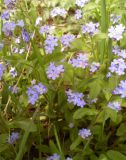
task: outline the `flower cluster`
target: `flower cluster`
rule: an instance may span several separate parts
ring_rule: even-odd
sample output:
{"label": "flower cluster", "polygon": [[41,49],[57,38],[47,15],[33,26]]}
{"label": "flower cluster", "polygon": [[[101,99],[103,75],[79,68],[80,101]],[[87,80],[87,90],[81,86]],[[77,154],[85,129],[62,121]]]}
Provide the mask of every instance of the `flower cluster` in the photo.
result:
{"label": "flower cluster", "polygon": [[33,86],[28,88],[27,93],[29,99],[29,103],[31,103],[33,105],[36,103],[40,95],[42,95],[47,92],[47,88],[41,83],[40,83],[33,85]]}
{"label": "flower cluster", "polygon": [[108,72],[106,76],[107,78],[111,77],[111,72]]}
{"label": "flower cluster", "polygon": [[91,137],[91,133],[90,129],[88,129],[82,128],[81,130],[80,128],[78,135],[82,137],[83,139],[87,139],[90,135]]}
{"label": "flower cluster", "polygon": [[126,49],[120,49],[120,47],[118,46],[114,46],[112,50],[113,53],[118,56],[124,58],[126,58]]}
{"label": "flower cluster", "polygon": [[92,35],[96,34],[97,32],[98,34],[99,29],[98,31],[99,23],[96,23],[90,22],[82,26],[82,33],[87,34],[85,33]]}
{"label": "flower cluster", "polygon": [[66,34],[62,36],[60,42],[61,40],[62,45],[65,47],[70,47],[70,42],[72,42],[75,38],[75,36],[71,34],[72,35],[68,34]]}
{"label": "flower cluster", "polygon": [[59,155],[55,153],[56,154],[54,154],[51,156],[46,159],[48,160],[60,160],[60,155]]}
{"label": "flower cluster", "polygon": [[114,26],[111,26],[108,30],[109,33],[108,34],[109,37],[113,39],[118,41],[124,37],[122,35],[125,29],[125,27],[121,24],[118,25]]}
{"label": "flower cluster", "polygon": [[0,81],[2,78],[3,74],[5,70],[5,68],[3,64],[1,62],[0,64]]}
{"label": "flower cluster", "polygon": [[17,132],[12,132],[9,138],[8,137],[8,142],[9,144],[13,144],[17,141],[19,137],[19,133]]}
{"label": "flower cluster", "polygon": [[8,7],[7,8],[11,9],[15,6],[16,2],[16,0],[4,0],[4,4]]}
{"label": "flower cluster", "polygon": [[113,92],[113,94],[116,94],[121,96],[121,98],[125,98],[126,96],[126,80],[122,80],[122,82],[121,80],[118,86]]}
{"label": "flower cluster", "polygon": [[22,31],[22,38],[24,42],[29,42],[30,38],[30,36],[28,32],[24,29]]}
{"label": "flower cluster", "polygon": [[75,19],[79,20],[80,19],[82,18],[82,11],[79,9],[78,8],[75,12]]}
{"label": "flower cluster", "polygon": [[10,74],[14,77],[18,76],[17,75],[17,73],[14,67],[11,67],[10,72]]}
{"label": "flower cluster", "polygon": [[76,0],[76,5],[82,8],[82,7],[86,6],[84,5],[90,1],[88,0]]}
{"label": "flower cluster", "polygon": [[17,21],[17,26],[22,27],[24,27],[24,21],[22,19]]}
{"label": "flower cluster", "polygon": [[49,66],[47,68],[46,73],[48,78],[54,80],[58,78],[63,71],[64,73],[64,69],[63,65],[60,65],[56,66],[54,62],[51,62]]}
{"label": "flower cluster", "polygon": [[116,111],[117,112],[121,110],[120,103],[118,102],[109,102],[108,107]]}
{"label": "flower cluster", "polygon": [[68,63],[72,64],[73,67],[77,68],[81,68],[85,69],[88,65],[88,61],[89,59],[87,55],[88,54],[84,54],[80,53],[77,55],[77,58],[73,58],[69,60],[71,61]]}
{"label": "flower cluster", "polygon": [[25,49],[23,48],[20,49],[16,47],[13,47],[12,49],[12,53],[14,53],[23,54],[25,51]]}
{"label": "flower cluster", "polygon": [[64,9],[57,7],[55,7],[51,12],[51,14],[50,12],[51,17],[62,16],[60,17],[65,17],[67,13],[67,11],[63,8]]}
{"label": "flower cluster", "polygon": [[3,20],[9,20],[10,15],[8,10],[6,10],[2,13],[1,18]]}
{"label": "flower cluster", "polygon": [[109,68],[110,72],[115,73],[119,75],[124,75],[125,74],[126,64],[124,60],[125,59],[120,59],[122,58],[118,59],[114,59],[111,63],[111,66]]}
{"label": "flower cluster", "polygon": [[19,90],[19,87],[13,86],[9,86],[9,92],[10,90],[13,94],[17,94]]}
{"label": "flower cluster", "polygon": [[94,73],[94,72],[98,70],[100,66],[100,63],[96,62],[93,62],[90,67],[90,72]]}
{"label": "flower cluster", "polygon": [[70,90],[66,91],[67,96],[67,100],[69,103],[73,103],[73,104],[78,106],[79,107],[83,108],[84,107],[86,103],[83,98],[84,98],[84,97],[83,93],[75,92],[73,92],[73,91],[69,89]]}
{"label": "flower cluster", "polygon": [[92,99],[91,100],[90,95],[87,96],[88,104],[96,103],[98,100],[98,98]]}
{"label": "flower cluster", "polygon": [[52,35],[48,35],[47,38],[44,43],[44,47],[46,51],[47,54],[52,54],[53,51],[55,46],[58,46],[58,39]]}
{"label": "flower cluster", "polygon": [[3,25],[2,31],[3,31],[6,36],[11,36],[12,35],[14,30],[16,26],[15,22],[5,22]]}
{"label": "flower cluster", "polygon": [[121,17],[122,16],[118,15],[111,14],[110,17],[110,19],[114,25],[115,24],[118,23],[120,21]]}
{"label": "flower cluster", "polygon": [[[54,155],[48,157],[47,160],[61,160],[60,154],[59,156],[57,153],[52,154]],[[71,160],[73,159],[68,157],[64,160]]]}
{"label": "flower cluster", "polygon": [[42,25],[44,26],[41,26],[39,32],[41,33],[39,34],[49,33],[50,29],[50,26],[46,25]]}

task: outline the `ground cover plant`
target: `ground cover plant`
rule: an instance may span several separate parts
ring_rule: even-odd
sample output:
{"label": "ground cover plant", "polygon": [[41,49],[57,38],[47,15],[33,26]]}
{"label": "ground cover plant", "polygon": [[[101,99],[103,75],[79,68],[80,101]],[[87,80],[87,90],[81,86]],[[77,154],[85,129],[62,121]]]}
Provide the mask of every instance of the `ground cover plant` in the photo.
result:
{"label": "ground cover plant", "polygon": [[1,0],[0,3],[0,160],[126,160],[126,74],[126,1],[124,0]]}

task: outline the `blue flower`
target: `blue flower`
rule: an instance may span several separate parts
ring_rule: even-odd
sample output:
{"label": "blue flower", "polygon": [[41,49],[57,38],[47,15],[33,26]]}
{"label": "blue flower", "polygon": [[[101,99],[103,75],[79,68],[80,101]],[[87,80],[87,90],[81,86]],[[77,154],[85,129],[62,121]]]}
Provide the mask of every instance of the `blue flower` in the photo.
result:
{"label": "blue flower", "polygon": [[16,2],[16,0],[4,0],[5,5],[10,9],[11,9],[15,6]]}
{"label": "blue flower", "polygon": [[17,25],[17,26],[22,27],[24,27],[24,21],[22,20],[18,20]]}
{"label": "blue flower", "polygon": [[111,66],[109,67],[109,71],[113,73],[116,73],[118,75],[124,75],[125,73],[126,65],[125,61],[121,58],[119,59],[115,59],[111,62]]}
{"label": "blue flower", "polygon": [[19,90],[19,87],[13,86],[9,86],[9,90],[14,94],[17,94]]}
{"label": "blue flower", "polygon": [[44,47],[46,51],[47,54],[52,54],[52,53],[55,48],[55,46],[58,46],[58,39],[52,35],[48,35],[48,36],[44,43]]}
{"label": "blue flower", "polygon": [[108,107],[116,111],[117,112],[121,110],[121,108],[120,103],[116,101],[117,102],[109,102]]}
{"label": "blue flower", "polygon": [[89,0],[76,0],[76,5],[82,8],[83,7],[84,7],[86,3],[88,3]]}
{"label": "blue flower", "polygon": [[82,128],[81,130],[80,128],[78,135],[82,137],[83,139],[87,139],[90,135],[91,137],[91,133],[90,129],[88,129]]}
{"label": "blue flower", "polygon": [[65,47],[70,47],[70,42],[72,42],[75,38],[75,36],[71,34],[72,35],[68,34],[66,34],[62,36],[60,42],[61,40],[62,45]]}
{"label": "blue flower", "polygon": [[100,66],[100,63],[96,62],[93,62],[90,67],[90,72],[94,73],[94,72],[98,70]]}
{"label": "blue flower", "polygon": [[39,32],[41,33],[39,34],[49,33],[50,29],[50,26],[46,25],[42,25],[44,26],[41,26]]}
{"label": "blue flower", "polygon": [[28,41],[29,43],[30,37],[30,36],[28,32],[24,29],[22,31],[22,37],[23,41],[27,43]]}
{"label": "blue flower", "polygon": [[67,100],[69,103],[73,103],[73,104],[78,106],[79,107],[83,108],[84,107],[86,103],[83,98],[84,97],[83,93],[75,92],[73,92],[73,91],[69,89],[70,90],[66,91],[67,96]]}
{"label": "blue flower", "polygon": [[122,82],[121,80],[118,86],[113,92],[113,94],[116,94],[121,96],[121,98],[125,98],[126,96],[126,80],[122,80]]}
{"label": "blue flower", "polygon": [[13,144],[17,141],[19,137],[19,133],[17,132],[12,132],[9,138],[8,137],[8,142],[9,144]]}
{"label": "blue flower", "polygon": [[98,31],[99,23],[88,22],[90,23],[86,23],[86,24],[82,26],[82,33],[87,34],[85,33],[92,35],[96,34],[97,32],[98,34],[99,29]]}
{"label": "blue flower", "polygon": [[9,20],[10,15],[8,10],[7,10],[3,12],[1,16],[1,19],[4,20]]}
{"label": "blue flower", "polygon": [[110,19],[114,25],[115,24],[118,23],[120,21],[121,17],[122,16],[118,15],[111,14],[110,17]]}
{"label": "blue flower", "polygon": [[33,86],[28,88],[27,93],[29,99],[29,103],[31,103],[33,105],[36,103],[39,98],[40,95],[42,95],[47,92],[47,88],[41,83],[37,83],[39,84],[33,85]]}
{"label": "blue flower", "polygon": [[67,13],[65,9],[63,8],[64,9],[57,7],[55,7],[51,12],[51,17],[62,16],[60,17],[65,17]]}
{"label": "blue flower", "polygon": [[58,78],[63,71],[64,73],[64,69],[63,65],[56,66],[54,63],[55,62],[51,62],[49,66],[47,68],[46,73],[48,78],[54,80]]}
{"label": "blue flower", "polygon": [[122,49],[118,46],[117,45],[113,47],[112,52],[116,55],[125,59],[126,57],[126,49]]}
{"label": "blue flower", "polygon": [[60,155],[59,155],[55,153],[53,155],[47,158],[47,160],[60,160]]}
{"label": "blue flower", "polygon": [[10,72],[10,74],[14,77],[18,76],[17,75],[17,73],[14,67],[11,67]]}
{"label": "blue flower", "polygon": [[71,64],[72,64],[73,67],[77,68],[81,68],[85,69],[88,65],[88,61],[89,59],[87,54],[78,53],[80,54],[77,55],[77,58],[71,58],[69,62]]}
{"label": "blue flower", "polygon": [[125,30],[125,26],[124,26],[121,24],[115,26],[111,26],[108,30],[109,33],[108,34],[109,37],[113,39],[118,41],[123,38],[123,33]]}
{"label": "blue flower", "polygon": [[3,64],[1,62],[0,64],[0,81],[2,78],[3,74],[5,70],[5,68]]}
{"label": "blue flower", "polygon": [[75,18],[78,20],[82,18],[82,11],[79,9],[78,8],[75,12]]}
{"label": "blue flower", "polygon": [[14,30],[16,26],[15,22],[5,22],[3,25],[2,31],[3,31],[6,36],[11,36],[12,35]]}

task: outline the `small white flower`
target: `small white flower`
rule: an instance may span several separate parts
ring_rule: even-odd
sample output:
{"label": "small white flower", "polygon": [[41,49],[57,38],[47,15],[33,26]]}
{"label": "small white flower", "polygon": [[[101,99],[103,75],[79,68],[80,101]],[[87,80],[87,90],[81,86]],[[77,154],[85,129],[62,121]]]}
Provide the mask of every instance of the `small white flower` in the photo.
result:
{"label": "small white flower", "polygon": [[23,48],[19,50],[19,54],[20,54],[24,53],[25,49]]}
{"label": "small white flower", "polygon": [[39,25],[42,20],[42,17],[37,17],[35,24],[35,26]]}

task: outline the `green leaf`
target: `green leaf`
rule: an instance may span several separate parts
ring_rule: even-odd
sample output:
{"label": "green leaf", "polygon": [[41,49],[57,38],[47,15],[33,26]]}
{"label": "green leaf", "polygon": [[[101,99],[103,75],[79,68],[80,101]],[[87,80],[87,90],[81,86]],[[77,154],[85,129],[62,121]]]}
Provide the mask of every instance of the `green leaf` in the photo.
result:
{"label": "green leaf", "polygon": [[117,112],[114,110],[110,108],[106,108],[105,112],[106,110],[106,113],[110,119],[114,122],[118,121],[117,120]]}
{"label": "green leaf", "polygon": [[97,155],[91,155],[90,158],[90,160],[97,160],[99,159],[95,156]]}
{"label": "green leaf", "polygon": [[88,115],[89,116],[97,115],[98,111],[95,109],[83,108],[81,108],[76,111],[75,112],[73,116],[74,119],[79,119],[83,118],[83,117]]}
{"label": "green leaf", "polygon": [[109,159],[103,154],[101,154],[98,160],[111,160]]}
{"label": "green leaf", "polygon": [[6,160],[4,158],[0,156],[0,160]]}
{"label": "green leaf", "polygon": [[70,149],[70,150],[74,150],[81,142],[82,141],[81,137],[77,137],[77,139],[71,144]]}
{"label": "green leaf", "polygon": [[20,121],[14,121],[9,124],[10,127],[13,128],[11,127],[16,128],[21,128],[25,130],[26,132],[27,130],[27,129],[29,126],[30,124],[30,128],[29,132],[36,132],[37,131],[37,127],[36,126],[32,121],[28,120],[24,120]]}
{"label": "green leaf", "polygon": [[82,92],[84,91],[86,87],[88,87],[89,84],[94,82],[97,78],[93,78],[89,79],[90,78],[86,79],[85,79],[81,81],[77,87],[78,90]]}
{"label": "green leaf", "polygon": [[51,139],[49,142],[49,147],[52,154],[54,153],[58,153],[59,155],[59,151],[57,147]]}
{"label": "green leaf", "polygon": [[86,45],[83,45],[86,43],[81,39],[75,39],[71,44],[71,48],[76,50],[77,51],[83,50],[87,50]]}
{"label": "green leaf", "polygon": [[126,156],[125,156],[121,153],[117,151],[111,150],[110,149],[107,153],[108,158],[111,160],[126,160]]}
{"label": "green leaf", "polygon": [[102,111],[101,111],[97,117],[96,122],[97,123],[103,123],[104,120],[106,120],[106,114],[104,110]]}
{"label": "green leaf", "polygon": [[118,83],[118,77],[117,76],[114,76],[110,77],[107,84],[108,84],[107,89],[108,87],[109,91],[112,91],[117,87]]}
{"label": "green leaf", "polygon": [[[10,145],[4,144],[2,145],[0,145],[0,153],[1,153],[10,147],[8,146]],[[0,158],[0,160],[1,160],[1,159]]]}
{"label": "green leaf", "polygon": [[105,89],[104,88],[103,92],[107,101],[109,101],[110,97],[111,99],[112,94],[109,90]]}
{"label": "green leaf", "polygon": [[103,80],[101,80],[100,78],[98,79],[89,85],[90,89],[90,95],[91,99],[97,98],[97,97],[100,93],[102,89]]}
{"label": "green leaf", "polygon": [[7,139],[9,135],[7,134],[0,134],[0,144],[3,144],[7,142]]}
{"label": "green leaf", "polygon": [[106,33],[99,33],[95,35],[96,40],[98,40],[107,39],[108,37]]}
{"label": "green leaf", "polygon": [[6,104],[8,100],[9,93],[8,92],[8,86],[7,85],[5,86],[4,87],[2,91],[2,104]]}
{"label": "green leaf", "polygon": [[[46,145],[42,145],[39,147],[36,148],[39,149],[41,152],[46,153],[50,153],[50,148]],[[40,149],[40,147],[41,147],[41,148]]]}
{"label": "green leaf", "polygon": [[66,63],[64,66],[65,69],[64,74],[63,80],[65,84],[68,83],[69,85],[73,85],[72,84],[74,80],[74,71],[73,67],[69,64]]}
{"label": "green leaf", "polygon": [[126,134],[126,123],[122,123],[118,129],[116,135],[118,136],[122,136]]}
{"label": "green leaf", "polygon": [[86,5],[85,4],[84,11],[88,11],[96,9],[98,6],[96,3],[92,2],[90,3]]}

